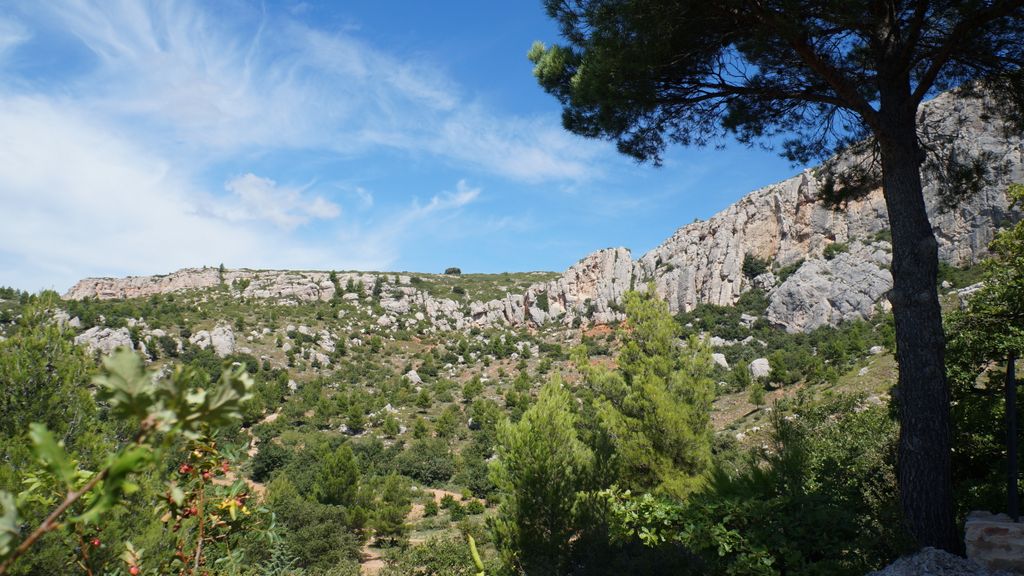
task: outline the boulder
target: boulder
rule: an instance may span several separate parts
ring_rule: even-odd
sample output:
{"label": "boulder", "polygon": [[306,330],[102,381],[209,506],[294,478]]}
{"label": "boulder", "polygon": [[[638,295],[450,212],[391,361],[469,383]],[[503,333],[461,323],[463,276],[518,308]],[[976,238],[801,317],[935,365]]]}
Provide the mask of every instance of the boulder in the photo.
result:
{"label": "boulder", "polygon": [[1013,576],[1008,572],[987,569],[972,561],[934,548],[929,547],[909,556],[902,557],[883,569],[869,574],[868,576]]}
{"label": "boulder", "polygon": [[714,363],[723,368],[728,370],[730,368],[726,358],[724,354],[718,353],[713,353],[712,356]]}
{"label": "boulder", "polygon": [[77,344],[85,346],[90,353],[100,352],[105,355],[109,354],[117,348],[122,347],[130,349],[135,349],[128,328],[121,328],[115,329],[97,326],[89,329],[75,337],[74,341]]}
{"label": "boulder", "polygon": [[210,333],[210,343],[215,353],[220,357],[225,357],[234,353],[235,349],[235,336],[231,327],[224,324],[220,324],[213,329]]}
{"label": "boulder", "polygon": [[759,358],[754,360],[749,364],[748,369],[751,377],[757,380],[767,378],[771,372],[771,367],[767,358]]}
{"label": "boulder", "polygon": [[210,346],[212,342],[210,332],[205,330],[200,330],[193,333],[189,338],[189,342],[198,347],[204,350]]}

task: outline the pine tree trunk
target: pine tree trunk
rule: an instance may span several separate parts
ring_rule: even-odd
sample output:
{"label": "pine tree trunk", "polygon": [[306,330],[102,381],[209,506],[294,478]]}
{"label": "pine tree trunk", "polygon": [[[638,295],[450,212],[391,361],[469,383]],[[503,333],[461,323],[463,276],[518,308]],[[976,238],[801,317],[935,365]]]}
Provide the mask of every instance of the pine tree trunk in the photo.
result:
{"label": "pine tree trunk", "polygon": [[962,548],[954,522],[951,461],[950,397],[944,366],[944,335],[936,285],[938,265],[937,242],[927,215],[920,173],[922,155],[916,135],[916,111],[908,106],[888,106],[883,95],[882,112],[887,132],[879,137],[883,175],[883,189],[891,227],[893,248],[892,271],[894,286],[889,295],[894,317],[899,375],[896,393],[900,423],[900,433],[897,461],[900,499],[907,528],[919,547],[931,546],[959,554]]}

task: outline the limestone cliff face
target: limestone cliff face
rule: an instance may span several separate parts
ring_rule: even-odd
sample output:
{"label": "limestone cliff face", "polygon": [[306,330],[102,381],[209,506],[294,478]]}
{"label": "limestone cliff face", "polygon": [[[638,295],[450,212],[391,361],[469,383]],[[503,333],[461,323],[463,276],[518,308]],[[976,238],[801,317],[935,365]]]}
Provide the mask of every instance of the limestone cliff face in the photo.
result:
{"label": "limestone cliff face", "polygon": [[[756,191],[709,219],[683,227],[668,240],[639,259],[633,272],[640,280],[654,280],[658,294],[667,300],[673,312],[687,310],[702,302],[730,305],[751,285],[741,272],[745,254],[766,258],[782,267],[803,260],[808,261],[780,287],[769,286],[771,303],[769,318],[790,330],[806,330],[843,319],[869,316],[892,281],[888,274],[889,257],[885,250],[854,263],[852,255],[823,265],[822,254],[826,246],[835,242],[867,244],[888,229],[887,212],[880,189],[840,211],[833,211],[816,200],[823,183],[812,169],[799,175]],[[985,116],[979,103],[961,100],[946,93],[921,108],[922,137],[926,145],[943,150],[957,149],[986,154],[990,163],[1002,165],[1003,175],[949,211],[941,211],[936,181],[925,171],[925,193],[929,215],[937,236],[940,259],[957,266],[974,263],[983,258],[996,229],[1020,217],[1009,211],[1005,190],[1009,182],[1024,180],[1024,143],[1020,135],[1005,136],[1001,123]],[[953,139],[937,135],[957,134]]]}
{"label": "limestone cliff face", "polygon": [[[359,285],[369,294],[380,281],[381,326],[393,326],[401,315],[414,313],[440,330],[504,324],[606,323],[623,319],[618,305],[625,291],[653,281],[656,293],[668,302],[672,312],[687,311],[700,303],[731,304],[754,283],[743,275],[742,264],[747,254],[771,260],[777,268],[805,261],[781,286],[770,273],[757,280],[770,294],[769,320],[794,332],[873,314],[891,284],[889,247],[884,234],[888,227],[886,208],[880,189],[836,212],[816,200],[824,182],[813,169],[783,181],[757,190],[707,220],[684,226],[662,244],[634,261],[626,248],[603,249],[582,259],[556,280],[534,284],[522,292],[486,302],[464,303],[431,295],[412,284],[408,276],[388,274],[338,273],[338,286]],[[1020,135],[1006,135],[998,122],[985,116],[979,104],[946,94],[921,107],[922,141],[939,151],[959,150],[987,154],[987,162],[1003,167],[1002,176],[949,211],[941,211],[936,180],[925,173],[925,191],[929,214],[937,235],[940,259],[958,266],[980,261],[996,229],[1020,217],[1009,210],[1004,190],[1009,182],[1024,181],[1024,143]],[[66,298],[132,298],[161,293],[211,288],[224,284],[241,286],[242,296],[300,301],[331,300],[337,289],[327,272],[225,270],[187,269],[163,276],[83,279],[67,293]],[[836,242],[850,245],[850,250],[829,261],[822,257],[826,247]],[[840,166],[859,160],[852,157],[839,159]]]}

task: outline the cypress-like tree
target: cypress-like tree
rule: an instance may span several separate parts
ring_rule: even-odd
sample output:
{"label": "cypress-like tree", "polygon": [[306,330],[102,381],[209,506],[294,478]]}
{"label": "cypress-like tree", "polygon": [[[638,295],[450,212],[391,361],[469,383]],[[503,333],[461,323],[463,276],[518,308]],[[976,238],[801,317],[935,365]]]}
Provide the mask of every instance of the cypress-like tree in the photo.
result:
{"label": "cypress-like tree", "polygon": [[507,563],[532,576],[564,574],[571,548],[571,539],[578,529],[577,493],[586,488],[593,462],[593,452],[578,438],[572,399],[557,377],[542,388],[537,402],[526,411],[518,422],[502,421],[498,427],[497,459],[492,466],[491,478],[504,496],[498,514],[493,523],[496,543]]}
{"label": "cypress-like tree", "polygon": [[614,377],[593,378],[604,383],[601,393],[605,399],[599,411],[601,420],[614,446],[614,458],[619,470],[619,485],[636,490],[657,492],[682,497],[698,486],[711,461],[711,435],[709,417],[714,385],[710,377],[712,363],[710,348],[696,338],[690,338],[685,349],[678,347],[678,328],[665,303],[647,294],[631,292],[625,296],[628,329],[625,333],[626,342],[618,359],[622,385],[616,385]]}
{"label": "cypress-like tree", "polygon": [[359,475],[358,466],[351,448],[346,442],[323,458],[314,488],[317,500],[322,503],[339,506],[348,506],[352,504],[358,487]]}

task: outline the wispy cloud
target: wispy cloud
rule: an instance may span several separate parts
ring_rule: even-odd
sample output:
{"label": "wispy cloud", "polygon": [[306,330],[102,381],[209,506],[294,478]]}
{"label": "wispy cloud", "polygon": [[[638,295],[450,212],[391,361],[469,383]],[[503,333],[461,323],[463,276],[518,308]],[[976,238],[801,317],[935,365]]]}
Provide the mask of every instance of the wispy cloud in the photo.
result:
{"label": "wispy cloud", "polygon": [[84,43],[97,59],[98,68],[75,84],[76,95],[110,116],[150,122],[188,145],[227,154],[254,147],[321,148],[344,154],[362,153],[374,146],[434,154],[447,161],[522,181],[579,180],[592,176],[597,146],[566,134],[548,119],[499,116],[463,96],[455,83],[430,61],[395,57],[344,33],[327,33],[284,18],[270,19],[253,12],[232,27],[210,17],[199,5],[183,2],[153,6],[127,0],[115,3],[65,0],[43,3],[47,15]]}
{"label": "wispy cloud", "polygon": [[304,188],[280,186],[273,180],[249,173],[230,179],[224,188],[233,194],[228,200],[218,202],[211,208],[215,214],[231,221],[262,220],[268,221],[285,230],[290,230],[313,219],[335,219],[341,214],[341,207],[333,202],[321,196],[309,196]]}
{"label": "wispy cloud", "polygon": [[372,208],[374,204],[374,195],[367,189],[361,186],[357,186],[354,190],[355,195],[358,197],[363,208],[366,209]]}
{"label": "wispy cloud", "polygon": [[4,58],[7,53],[17,46],[25,42],[31,38],[31,33],[19,22],[0,16],[0,62]]}
{"label": "wispy cloud", "polygon": [[[283,230],[265,226],[262,221],[230,218],[210,214],[203,206],[205,192],[197,186],[193,174],[89,119],[88,113],[65,104],[58,107],[44,100],[19,97],[0,99],[0,131],[7,136],[0,140],[0,203],[10,208],[0,232],[0,277],[30,288],[51,287],[63,289],[84,274],[162,273],[182,267],[223,262],[238,266],[327,268],[332,267],[376,268],[386,263],[298,241]],[[291,210],[309,217],[336,214],[337,208],[314,200],[305,208],[296,203]],[[262,218],[288,217],[272,213]],[[249,200],[252,211],[259,203]]]}

